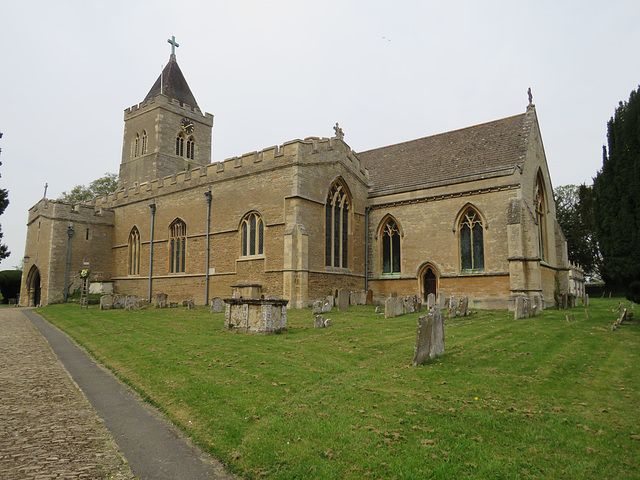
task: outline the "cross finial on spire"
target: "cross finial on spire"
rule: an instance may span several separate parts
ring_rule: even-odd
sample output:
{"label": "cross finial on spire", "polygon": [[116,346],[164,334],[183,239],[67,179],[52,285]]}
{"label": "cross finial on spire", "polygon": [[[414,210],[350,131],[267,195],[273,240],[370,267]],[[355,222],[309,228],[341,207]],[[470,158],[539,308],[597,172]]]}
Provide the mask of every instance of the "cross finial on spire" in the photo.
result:
{"label": "cross finial on spire", "polygon": [[175,40],[175,36],[172,36],[171,39],[169,39],[166,41],[172,45],[171,50],[171,55],[174,56],[175,56],[175,48],[178,47],[179,47],[179,45]]}

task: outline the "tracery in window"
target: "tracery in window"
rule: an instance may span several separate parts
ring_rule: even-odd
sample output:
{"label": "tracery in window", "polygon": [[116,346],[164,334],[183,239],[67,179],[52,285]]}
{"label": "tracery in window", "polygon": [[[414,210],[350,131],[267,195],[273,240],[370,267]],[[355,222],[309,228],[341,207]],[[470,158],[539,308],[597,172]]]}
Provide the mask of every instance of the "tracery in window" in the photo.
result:
{"label": "tracery in window", "polygon": [[460,242],[461,270],[466,271],[479,271],[484,270],[484,246],[483,237],[484,229],[482,220],[479,214],[470,206],[461,217],[459,226]]}
{"label": "tracery in window", "polygon": [[185,140],[184,136],[181,132],[176,138],[176,155],[182,157],[184,156],[184,148]]}
{"label": "tracery in window", "polygon": [[386,274],[401,273],[401,258],[400,235],[400,231],[396,222],[393,218],[389,217],[383,225],[381,232],[382,252],[382,273]]}
{"label": "tracery in window", "polygon": [[252,212],[244,217],[241,223],[242,249],[242,256],[249,256],[262,255],[264,252],[264,222],[258,213]]}
{"label": "tracery in window", "polygon": [[138,229],[134,226],[131,231],[129,236],[128,243],[128,275],[138,275],[140,266],[140,235]]}
{"label": "tracery in window", "polygon": [[187,140],[186,157],[188,159],[189,159],[193,160],[195,156],[195,140],[193,136],[192,136]]}
{"label": "tracery in window", "polygon": [[538,173],[534,195],[534,203],[538,234],[539,253],[541,260],[546,261],[546,255],[546,204],[544,192],[544,185],[540,175]]}
{"label": "tracery in window", "polygon": [[148,138],[146,130],[144,130],[142,136],[142,155],[143,155],[147,154],[148,148]]}
{"label": "tracery in window", "polygon": [[170,269],[170,273],[185,273],[186,242],[187,230],[186,224],[179,218],[173,221],[169,227]]}
{"label": "tracery in window", "polygon": [[327,197],[325,209],[325,265],[329,266],[346,268],[348,264],[348,238],[349,214],[350,202],[344,185],[340,181],[336,181],[329,190]]}

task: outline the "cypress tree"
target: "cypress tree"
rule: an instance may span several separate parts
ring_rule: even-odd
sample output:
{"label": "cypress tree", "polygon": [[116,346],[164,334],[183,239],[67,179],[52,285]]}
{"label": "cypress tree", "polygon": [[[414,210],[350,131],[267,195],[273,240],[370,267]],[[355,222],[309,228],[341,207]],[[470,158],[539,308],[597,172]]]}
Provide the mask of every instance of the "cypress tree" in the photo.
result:
{"label": "cypress tree", "polygon": [[603,262],[602,269],[603,277],[609,286],[621,289],[628,294],[640,285],[640,89],[632,91],[628,102],[620,102],[613,117],[608,121],[608,149],[603,146],[603,166],[594,180],[594,209],[596,228]]}

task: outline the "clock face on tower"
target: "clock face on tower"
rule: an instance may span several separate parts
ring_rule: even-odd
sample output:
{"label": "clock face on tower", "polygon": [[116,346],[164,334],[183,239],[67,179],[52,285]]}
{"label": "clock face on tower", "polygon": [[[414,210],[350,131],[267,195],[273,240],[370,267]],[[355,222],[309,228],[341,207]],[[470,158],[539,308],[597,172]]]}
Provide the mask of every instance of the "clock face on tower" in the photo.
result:
{"label": "clock face on tower", "polygon": [[184,132],[188,134],[189,134],[193,133],[194,129],[194,125],[193,121],[186,118],[183,118],[181,123],[181,127]]}

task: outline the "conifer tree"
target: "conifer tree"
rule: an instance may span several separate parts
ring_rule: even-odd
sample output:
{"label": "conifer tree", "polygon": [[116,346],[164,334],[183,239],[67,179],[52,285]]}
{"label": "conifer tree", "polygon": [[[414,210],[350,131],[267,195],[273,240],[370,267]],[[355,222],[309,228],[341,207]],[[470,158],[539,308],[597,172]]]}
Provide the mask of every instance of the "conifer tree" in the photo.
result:
{"label": "conifer tree", "polygon": [[609,286],[620,289],[628,294],[640,286],[640,89],[632,91],[628,102],[620,102],[613,117],[608,121],[608,149],[603,146],[603,166],[594,180],[594,209],[596,229],[603,261],[603,277]]}
{"label": "conifer tree", "polygon": [[[5,189],[0,189],[0,216],[4,211],[9,204],[8,195],[8,191]],[[0,243],[0,261],[10,255],[8,248],[5,244]],[[0,225],[0,241],[3,236]],[[0,131],[0,139],[2,138],[2,134]],[[0,162],[0,166],[3,164]],[[1,148],[0,151],[1,154]]]}

